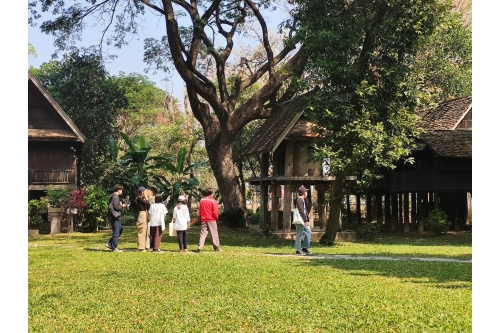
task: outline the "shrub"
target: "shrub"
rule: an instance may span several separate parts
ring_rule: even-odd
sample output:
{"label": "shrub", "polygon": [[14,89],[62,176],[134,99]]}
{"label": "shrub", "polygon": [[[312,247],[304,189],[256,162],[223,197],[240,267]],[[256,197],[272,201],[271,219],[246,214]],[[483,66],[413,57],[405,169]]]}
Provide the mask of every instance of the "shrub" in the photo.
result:
{"label": "shrub", "polygon": [[449,221],[446,213],[438,208],[430,211],[428,217],[425,219],[424,224],[425,228],[429,230],[433,230],[437,235],[444,234],[448,231],[452,223]]}
{"label": "shrub", "polygon": [[370,241],[374,239],[376,235],[378,235],[381,231],[380,225],[378,223],[366,222],[365,223],[361,223],[357,228],[356,230],[356,234],[357,238],[362,239],[366,239],[370,240]]}
{"label": "shrub", "polygon": [[54,208],[63,207],[71,198],[69,189],[64,188],[58,185],[48,185],[46,189],[46,198],[48,203],[50,207]]}
{"label": "shrub", "polygon": [[260,223],[260,213],[256,213],[251,210],[248,210],[248,218],[249,224],[256,225]]}
{"label": "shrub", "polygon": [[43,223],[44,221],[43,214],[47,212],[47,203],[46,199],[43,198],[39,200],[35,199],[30,200],[28,204],[28,218],[29,223],[28,227],[38,225]]}
{"label": "shrub", "polygon": [[84,202],[87,208],[86,213],[86,219],[84,228],[87,228],[91,230],[97,230],[99,225],[106,225],[107,220],[108,206],[108,200],[109,196],[106,191],[101,188],[94,186],[88,186],[86,190],[84,198]]}

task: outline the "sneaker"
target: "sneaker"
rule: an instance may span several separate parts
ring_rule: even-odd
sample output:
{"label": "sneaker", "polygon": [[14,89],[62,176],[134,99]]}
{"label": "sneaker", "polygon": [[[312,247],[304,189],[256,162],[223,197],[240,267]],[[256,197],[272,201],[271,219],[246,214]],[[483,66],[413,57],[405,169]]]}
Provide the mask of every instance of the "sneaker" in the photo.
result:
{"label": "sneaker", "polygon": [[216,252],[223,252],[223,250],[219,248],[215,249]]}
{"label": "sneaker", "polygon": [[117,248],[116,247],[113,251],[112,249],[112,252],[124,252],[124,251]]}
{"label": "sneaker", "polygon": [[105,245],[108,249],[112,249],[110,244],[108,243],[105,244]]}
{"label": "sneaker", "polygon": [[200,249],[196,249],[194,252],[198,253],[202,251]]}
{"label": "sneaker", "polygon": [[188,250],[187,249],[183,249],[182,252],[188,252]]}
{"label": "sneaker", "polygon": [[302,250],[303,254],[304,252],[307,256],[308,255],[312,254],[308,249],[304,248]]}
{"label": "sneaker", "polygon": [[145,249],[138,249],[138,252],[147,252],[147,250]]}
{"label": "sneaker", "polygon": [[306,255],[306,254],[300,251],[296,251],[296,253],[294,254],[299,255]]}
{"label": "sneaker", "polygon": [[156,249],[158,250],[153,250],[153,252],[157,253],[161,253],[165,252],[160,249]]}

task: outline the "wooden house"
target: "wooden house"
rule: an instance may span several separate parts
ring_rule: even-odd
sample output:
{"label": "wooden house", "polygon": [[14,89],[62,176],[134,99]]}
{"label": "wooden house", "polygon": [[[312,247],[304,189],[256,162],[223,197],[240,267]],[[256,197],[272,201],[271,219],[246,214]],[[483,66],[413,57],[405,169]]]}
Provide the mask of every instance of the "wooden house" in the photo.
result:
{"label": "wooden house", "polygon": [[[299,105],[288,103],[282,106],[272,113],[259,129],[249,144],[245,149],[243,155],[262,155],[262,160],[260,176],[246,180],[250,185],[260,185],[261,196],[260,207],[268,207],[268,200],[271,199],[271,206],[270,217],[267,213],[267,209],[261,210],[261,228],[267,228],[287,234],[291,232],[292,205],[298,189],[302,185],[309,189],[313,186],[317,194],[319,222],[319,230],[325,230],[326,224],[325,192],[336,178],[328,176],[323,176],[323,168],[321,162],[308,161],[307,151],[319,134],[313,132],[313,123],[303,116],[303,108]],[[313,229],[314,223],[311,211],[310,219]],[[280,208],[280,197],[282,204],[282,212]]]}
{"label": "wooden house", "polygon": [[[413,164],[398,162],[396,169],[386,172],[384,178],[374,184],[369,194],[375,196],[377,216],[377,221],[381,224],[390,224],[392,230],[402,225],[405,231],[410,231],[410,223],[420,231],[424,230],[423,222],[429,211],[435,208],[440,208],[447,213],[449,220],[453,222],[456,230],[471,225],[472,172],[472,95],[442,102],[435,108],[420,111],[421,127],[426,131],[416,140],[417,148],[413,150],[411,156],[415,160]],[[385,203],[383,211],[382,204],[383,199]]]}
{"label": "wooden house", "polygon": [[79,169],[78,160],[85,138],[73,122],[36,78],[28,71],[28,199],[38,198],[43,195],[48,184],[58,185],[70,189],[75,189],[79,184]]}

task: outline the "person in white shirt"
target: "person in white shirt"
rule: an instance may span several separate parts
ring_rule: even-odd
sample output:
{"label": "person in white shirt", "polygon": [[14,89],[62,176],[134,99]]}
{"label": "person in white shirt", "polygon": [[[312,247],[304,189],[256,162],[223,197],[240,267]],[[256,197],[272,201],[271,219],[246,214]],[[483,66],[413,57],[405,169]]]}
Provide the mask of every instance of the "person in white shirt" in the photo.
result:
{"label": "person in white shirt", "polygon": [[151,205],[148,212],[150,215],[150,223],[149,221],[150,229],[150,248],[152,248],[154,252],[163,252],[160,248],[162,237],[162,225],[165,225],[165,217],[168,212],[167,209],[163,203],[163,197],[158,193],[155,197],[155,203]]}
{"label": "person in white shirt", "polygon": [[189,210],[187,206],[187,200],[185,196],[182,195],[178,197],[178,204],[174,207],[173,212],[174,227],[177,232],[178,241],[179,247],[179,252],[187,252],[187,230],[190,225],[190,215]]}

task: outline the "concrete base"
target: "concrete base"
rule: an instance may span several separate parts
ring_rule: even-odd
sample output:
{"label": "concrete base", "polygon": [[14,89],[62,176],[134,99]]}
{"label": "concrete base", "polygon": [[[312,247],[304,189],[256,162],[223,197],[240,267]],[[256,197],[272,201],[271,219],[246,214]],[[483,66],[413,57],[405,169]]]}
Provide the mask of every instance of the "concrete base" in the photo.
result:
{"label": "concrete base", "polygon": [[[356,232],[354,231],[344,231],[342,232],[337,232],[336,237],[336,242],[348,241],[352,241],[356,240]],[[281,230],[279,230],[272,233],[275,237],[290,240],[295,240],[296,234],[295,230],[289,233],[286,233]],[[313,241],[319,241],[323,235],[325,231],[314,231],[313,229],[311,237],[312,242]]]}
{"label": "concrete base", "polygon": [[28,237],[34,237],[39,236],[39,230],[28,230]]}
{"label": "concrete base", "polygon": [[356,240],[356,231],[344,231],[342,232],[337,232],[336,237],[336,241],[352,241]]}
{"label": "concrete base", "polygon": [[48,216],[50,223],[50,230],[51,228],[50,234],[57,234],[61,233],[61,219],[63,212],[63,208],[53,208],[49,207],[48,212]]}
{"label": "concrete base", "polygon": [[[273,235],[278,238],[290,240],[295,240],[296,234],[295,230],[289,233],[286,233],[281,230],[279,230],[274,232],[273,231]],[[312,231],[311,240],[314,241],[319,241],[321,237],[324,233],[323,231]]]}

